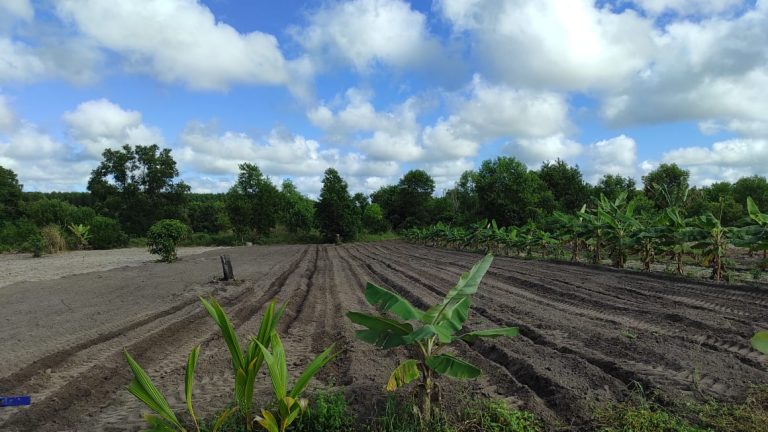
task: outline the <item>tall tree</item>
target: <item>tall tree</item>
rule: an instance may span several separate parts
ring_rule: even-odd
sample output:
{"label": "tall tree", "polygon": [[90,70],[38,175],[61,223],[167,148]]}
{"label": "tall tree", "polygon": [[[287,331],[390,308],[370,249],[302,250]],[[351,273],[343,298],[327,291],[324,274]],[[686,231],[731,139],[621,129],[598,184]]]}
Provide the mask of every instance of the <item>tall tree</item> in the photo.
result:
{"label": "tall tree", "polygon": [[280,193],[282,204],[282,221],[290,232],[309,232],[315,225],[315,203],[310,199],[300,193],[289,178],[283,181]]}
{"label": "tall tree", "polygon": [[644,192],[648,198],[652,201],[656,209],[661,210],[671,206],[670,198],[676,206],[683,206],[685,203],[681,201],[687,193],[689,186],[689,179],[690,175],[689,171],[681,168],[676,164],[666,164],[665,162],[642,178],[644,185]]}
{"label": "tall tree", "polygon": [[554,199],[551,193],[536,173],[528,170],[523,163],[512,157],[499,157],[493,160],[484,161],[474,178],[474,186],[477,193],[480,210],[487,219],[495,219],[499,226],[520,226],[529,221],[539,221],[545,212],[550,212],[554,210]]}
{"label": "tall tree", "polygon": [[249,163],[239,164],[239,172],[237,180],[227,194],[226,199],[226,206],[230,221],[235,231],[242,238],[252,235],[256,238],[267,235],[276,223],[276,215],[279,210],[279,203],[278,190],[256,165]]}
{"label": "tall tree", "polygon": [[20,217],[21,213],[20,209],[22,197],[22,185],[18,183],[17,175],[11,170],[0,166],[0,222],[5,221],[15,221]]}
{"label": "tall tree", "polygon": [[88,185],[88,189],[98,210],[103,211],[117,218],[129,234],[143,235],[154,222],[163,219],[183,219],[186,196],[190,189],[184,182],[175,180],[179,173],[169,149],[161,149],[156,145],[144,146],[138,145],[134,147],[125,144],[120,150],[106,149],[102,154],[103,160],[92,173]]}
{"label": "tall tree", "polygon": [[408,228],[416,226],[422,226],[430,224],[429,215],[430,202],[435,189],[435,183],[431,176],[423,170],[410,170],[400,180],[397,185],[396,204],[398,220],[397,228]]}
{"label": "tall tree", "polygon": [[733,194],[734,200],[738,203],[745,203],[748,197],[752,198],[754,202],[759,208],[764,209],[768,208],[768,182],[765,177],[756,175],[744,177],[735,182],[733,186]]}
{"label": "tall tree", "polygon": [[538,174],[541,179],[547,186],[552,193],[558,210],[565,212],[577,212],[589,199],[590,186],[584,181],[578,165],[571,167],[564,160],[558,159],[554,162],[545,162],[541,167]]}
{"label": "tall tree", "polygon": [[338,234],[342,240],[352,240],[356,237],[358,228],[358,220],[353,202],[348,191],[348,185],[334,168],[328,168],[325,172],[319,200],[316,207],[316,217],[323,240],[327,242],[334,242]]}
{"label": "tall tree", "polygon": [[593,196],[598,199],[602,194],[611,201],[615,201],[619,197],[621,193],[626,192],[627,201],[631,201],[634,199],[637,192],[635,180],[629,176],[625,177],[617,174],[606,174],[598,181],[593,191]]}

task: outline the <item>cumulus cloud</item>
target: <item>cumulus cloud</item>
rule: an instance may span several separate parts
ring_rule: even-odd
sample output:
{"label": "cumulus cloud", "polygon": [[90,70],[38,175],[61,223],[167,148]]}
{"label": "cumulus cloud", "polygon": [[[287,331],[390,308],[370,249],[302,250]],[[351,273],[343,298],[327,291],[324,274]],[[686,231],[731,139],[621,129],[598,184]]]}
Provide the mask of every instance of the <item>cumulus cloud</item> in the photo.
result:
{"label": "cumulus cloud", "polygon": [[587,167],[588,173],[587,177],[590,182],[595,183],[604,175],[609,174],[618,174],[624,176],[634,176],[636,172],[637,146],[633,139],[624,135],[592,143],[587,150],[590,162],[589,166]]}
{"label": "cumulus cloud", "polygon": [[758,2],[755,7],[736,17],[716,17],[699,21],[683,20],[670,22],[657,38],[659,49],[652,62],[636,78],[626,90],[607,97],[603,105],[603,116],[614,125],[623,125],[679,121],[701,121],[704,132],[724,128],[749,136],[759,135],[768,128],[768,3]]}
{"label": "cumulus cloud", "polygon": [[0,4],[0,12],[4,12],[8,16],[21,19],[27,21],[31,21],[34,16],[34,9],[30,0],[3,0]]}
{"label": "cumulus cloud", "polygon": [[[691,184],[706,185],[719,181],[735,181],[746,175],[756,174],[764,176],[768,175],[768,139],[746,139],[739,138],[716,142],[708,147],[697,146],[677,148],[664,153],[661,158],[662,162],[675,163],[691,172]],[[647,168],[653,168],[658,164],[650,160]]]}
{"label": "cumulus cloud", "polygon": [[745,0],[635,0],[635,3],[648,13],[656,15],[668,12],[673,12],[682,15],[709,14],[726,12],[745,4]]}
{"label": "cumulus cloud", "polygon": [[398,173],[399,167],[395,162],[374,160],[362,154],[353,152],[343,153],[338,149],[323,149],[319,142],[281,129],[274,129],[263,139],[255,139],[247,134],[229,131],[221,133],[206,125],[199,123],[191,123],[182,133],[180,137],[181,147],[174,152],[183,169],[212,176],[233,175],[237,173],[239,164],[245,162],[256,163],[265,174],[276,179],[290,177],[294,179],[299,189],[306,193],[319,192],[319,187],[311,179],[320,179],[327,168],[334,167],[343,175],[354,178],[355,184],[364,185],[367,178],[390,177]]}
{"label": "cumulus cloud", "polygon": [[599,8],[594,0],[572,0],[564,8],[560,0],[534,0],[512,1],[480,0],[441,0],[438,8],[457,32],[469,34],[472,40],[471,46],[474,53],[495,77],[515,86],[528,85],[573,90],[620,88],[631,77],[643,69],[654,52],[655,46],[652,36],[654,32],[653,23],[629,9],[617,14],[606,7]]}
{"label": "cumulus cloud", "polygon": [[7,100],[1,93],[0,95],[0,132],[9,132],[13,128],[16,123],[16,117],[14,113],[11,109]]}
{"label": "cumulus cloud", "polygon": [[360,72],[367,72],[375,65],[380,64],[401,68],[426,65],[430,61],[438,58],[441,49],[438,41],[428,32],[426,16],[417,11],[412,10],[409,4],[400,0],[355,0],[351,1],[331,3],[318,9],[308,17],[309,24],[303,28],[294,27],[291,32],[298,42],[317,63],[340,62],[350,65]]}
{"label": "cumulus cloud", "polygon": [[74,24],[80,32],[103,47],[123,55],[127,69],[148,72],[165,82],[181,82],[198,89],[226,89],[235,84],[284,84],[287,80],[288,74],[285,60],[274,36],[257,31],[242,34],[229,25],[219,21],[207,7],[195,0],[144,1],[118,0],[107,2],[96,0],[58,0],[56,9],[61,18]]}
{"label": "cumulus cloud", "polygon": [[570,160],[580,155],[583,151],[583,146],[577,142],[567,138],[562,133],[539,139],[520,139],[504,147],[506,152],[518,158],[530,167],[538,167],[541,163],[553,161],[557,159]]}
{"label": "cumulus cloud", "polygon": [[149,145],[156,144],[162,147],[164,143],[164,139],[160,129],[143,125],[141,112],[126,109],[106,99],[99,99],[81,103],[75,110],[64,114],[63,119],[68,126],[70,135],[74,141],[83,146],[86,157],[98,158],[105,149],[116,149],[125,144],[136,145]]}
{"label": "cumulus cloud", "polygon": [[77,38],[55,38],[38,41],[33,45],[0,36],[0,83],[9,82],[17,82],[26,83],[51,78],[61,78],[78,85],[94,82],[97,78],[96,66],[101,62],[101,56],[88,41]]}

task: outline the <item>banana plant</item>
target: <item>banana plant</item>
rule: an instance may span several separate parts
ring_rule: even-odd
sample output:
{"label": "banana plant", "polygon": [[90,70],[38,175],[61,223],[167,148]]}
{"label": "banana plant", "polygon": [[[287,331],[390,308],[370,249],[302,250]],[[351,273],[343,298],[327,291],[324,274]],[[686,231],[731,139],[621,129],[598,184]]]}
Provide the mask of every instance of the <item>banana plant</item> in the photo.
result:
{"label": "banana plant", "polygon": [[200,299],[203,305],[219,327],[230,352],[235,382],[234,396],[237,407],[245,421],[247,430],[252,432],[253,426],[253,398],[254,380],[264,361],[263,351],[258,347],[263,346],[268,347],[271,343],[274,330],[285,309],[285,304],[277,310],[274,301],[269,305],[261,321],[257,336],[250,339],[244,350],[241,345],[232,325],[229,319],[215,299],[211,296],[210,300]]}
{"label": "banana plant", "polygon": [[602,195],[598,204],[597,213],[606,224],[604,235],[604,239],[610,250],[611,259],[614,266],[621,268],[625,267],[628,251],[631,247],[632,239],[632,235],[639,227],[639,223],[634,217],[634,210],[636,203],[634,200],[627,203],[626,199],[627,193],[623,191],[613,202]]}
{"label": "banana plant", "polygon": [[[156,415],[149,414],[145,415],[145,420],[149,426],[149,431],[154,432],[187,431],[173,411],[165,398],[156,387],[148,375],[130,355],[126,349],[124,355],[132,371],[134,377],[128,388],[129,392],[151,409]],[[199,345],[189,353],[185,374],[185,399],[188,412],[193,422],[196,431],[200,432],[199,423],[192,404],[192,395],[195,371],[200,351]],[[226,410],[219,415],[210,432],[217,432],[226,419],[234,412],[230,410]]]}
{"label": "banana plant", "polygon": [[691,240],[691,228],[688,226],[690,221],[683,216],[679,208],[675,207],[668,207],[664,213],[665,219],[665,224],[662,229],[661,244],[670,254],[676,264],[676,272],[682,275],[684,270],[683,263],[683,257],[693,251],[689,244]]}
{"label": "banana plant", "polygon": [[722,226],[719,219],[714,216],[710,211],[703,215],[692,218],[692,222],[693,228],[691,233],[697,241],[692,246],[693,249],[701,251],[701,255],[705,262],[712,267],[712,279],[719,282],[723,276],[725,268],[724,259],[731,239],[736,235],[736,229]]}
{"label": "banana plant", "polygon": [[292,423],[307,409],[308,400],[300,397],[311,379],[328,363],[338,356],[339,352],[333,353],[335,343],[328,347],[307,366],[291,388],[288,387],[288,375],[286,354],[282,343],[277,332],[272,332],[271,337],[271,343],[272,351],[257,341],[258,347],[266,363],[271,380],[277,408],[275,413],[265,409],[255,419],[267,432],[285,432]]}
{"label": "banana plant", "polygon": [[579,257],[580,247],[585,229],[585,224],[584,219],[586,212],[586,203],[577,214],[573,215],[564,213],[557,211],[554,214],[560,229],[558,236],[565,244],[570,244],[571,250],[571,262],[579,262]]}
{"label": "banana plant", "polygon": [[[594,210],[591,212],[584,213],[584,231],[587,244],[592,246],[591,263],[594,264],[600,264],[602,257],[602,247],[605,240],[605,232],[608,226],[607,222],[604,218],[604,214]],[[601,193],[601,199],[605,197]]]}
{"label": "banana plant", "polygon": [[75,224],[69,223],[68,228],[74,235],[78,245],[78,249],[83,249],[88,246],[88,241],[91,237],[90,230],[90,226],[85,225],[81,224]]}
{"label": "banana plant", "polygon": [[479,283],[491,264],[493,256],[489,254],[459,278],[459,282],[446,295],[442,302],[432,306],[426,311],[420,310],[398,294],[370,283],[365,288],[365,299],[379,311],[379,315],[352,311],[347,313],[347,317],[354,323],[366,328],[355,333],[358,339],[384,349],[390,349],[403,346],[412,347],[416,357],[403,361],[391,374],[386,385],[386,390],[393,391],[415,380],[420,379],[421,402],[420,411],[422,422],[426,424],[431,420],[434,378],[439,375],[460,379],[470,379],[481,375],[481,369],[444,351],[453,342],[460,340],[471,342],[483,337],[516,336],[518,328],[512,327],[463,332],[463,327],[469,315],[471,296],[476,293]]}
{"label": "banana plant", "polygon": [[661,232],[659,225],[658,218],[645,213],[642,213],[638,219],[638,228],[633,234],[631,240],[632,250],[638,253],[641,262],[643,266],[643,271],[651,272],[651,264],[653,264],[657,253],[660,249],[659,239]]}
{"label": "banana plant", "polygon": [[752,198],[748,196],[747,201],[747,207],[750,219],[756,224],[743,228],[744,238],[738,245],[749,247],[753,250],[763,250],[763,259],[762,266],[763,270],[768,270],[768,258],[765,257],[768,253],[768,214],[761,213],[758,207]]}

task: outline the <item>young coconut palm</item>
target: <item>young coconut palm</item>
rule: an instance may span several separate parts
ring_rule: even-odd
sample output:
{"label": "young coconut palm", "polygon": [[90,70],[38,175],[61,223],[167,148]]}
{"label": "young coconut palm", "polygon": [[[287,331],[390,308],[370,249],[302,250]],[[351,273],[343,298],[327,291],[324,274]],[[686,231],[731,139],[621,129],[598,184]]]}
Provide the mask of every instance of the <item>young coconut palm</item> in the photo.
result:
{"label": "young coconut palm", "polygon": [[285,309],[285,305],[276,310],[276,304],[272,301],[263,317],[259,328],[258,335],[250,340],[245,349],[242,348],[232,325],[227,316],[213,297],[208,301],[201,298],[201,302],[219,327],[230,352],[235,380],[234,398],[238,408],[245,421],[247,430],[251,431],[253,427],[253,398],[254,380],[264,361],[264,355],[258,346],[269,346],[275,328]]}
{"label": "young coconut palm", "polygon": [[[145,419],[149,426],[149,431],[160,432],[178,431],[183,432],[187,430],[178,419],[166,400],[153,383],[150,377],[130,355],[126,349],[124,355],[133,373],[134,377],[128,388],[130,392],[158,415],[146,414]],[[200,349],[199,345],[189,353],[185,375],[185,398],[187,408],[196,430],[200,432],[199,423],[192,404],[192,396],[194,373],[199,355]],[[230,410],[223,412],[215,422],[211,432],[217,432],[225,420],[234,412]]]}
{"label": "young coconut palm", "polygon": [[[513,327],[465,332],[461,331],[468,317],[471,297],[477,290],[479,284],[494,258],[489,253],[468,272],[462,275],[456,286],[449,291],[442,302],[422,311],[397,294],[368,282],[365,291],[365,296],[368,302],[382,313],[377,315],[360,312],[350,312],[346,315],[351,321],[366,328],[355,333],[360,340],[384,349],[406,346],[413,348],[416,357],[403,361],[392,373],[386,385],[387,391],[393,391],[421,377],[421,404],[420,411],[422,422],[428,423],[432,412],[433,378],[436,374],[462,379],[476,378],[482,371],[475,366],[444,351],[449,344],[460,339],[469,342],[482,337],[515,336],[519,330]],[[397,317],[390,317],[387,312]]]}
{"label": "young coconut palm", "polygon": [[300,397],[311,379],[329,362],[339,355],[339,352],[333,353],[334,343],[315,358],[306,368],[291,388],[288,388],[288,374],[285,350],[277,332],[272,332],[271,341],[272,352],[259,342],[257,343],[268,369],[275,395],[277,410],[274,414],[267,410],[262,410],[262,415],[255,418],[258,423],[269,432],[284,432],[299,415],[305,411],[308,405],[308,401]]}

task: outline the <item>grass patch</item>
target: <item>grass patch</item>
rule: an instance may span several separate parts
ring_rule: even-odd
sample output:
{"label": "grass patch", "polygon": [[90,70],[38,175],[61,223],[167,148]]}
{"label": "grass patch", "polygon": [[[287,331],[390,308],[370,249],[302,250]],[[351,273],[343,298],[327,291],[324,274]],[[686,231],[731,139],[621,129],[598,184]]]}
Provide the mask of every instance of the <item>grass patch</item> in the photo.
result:
{"label": "grass patch", "polygon": [[719,431],[740,432],[750,432],[765,429],[768,424],[768,386],[754,386],[748,393],[744,403],[726,403],[713,400],[701,401],[688,400],[669,402],[663,406],[655,400],[669,400],[658,395],[647,396],[640,390],[635,391],[626,402],[608,404],[595,411],[596,430],[603,432],[711,432]]}
{"label": "grass patch", "polygon": [[376,242],[380,241],[400,239],[401,237],[397,233],[389,231],[391,232],[387,232],[378,234],[368,233],[362,233],[358,235],[357,242]]}

